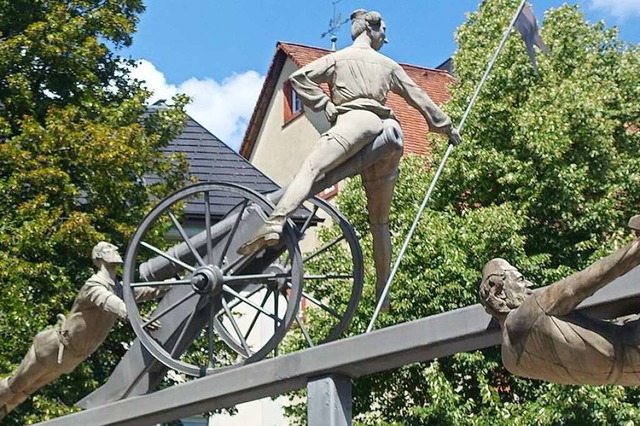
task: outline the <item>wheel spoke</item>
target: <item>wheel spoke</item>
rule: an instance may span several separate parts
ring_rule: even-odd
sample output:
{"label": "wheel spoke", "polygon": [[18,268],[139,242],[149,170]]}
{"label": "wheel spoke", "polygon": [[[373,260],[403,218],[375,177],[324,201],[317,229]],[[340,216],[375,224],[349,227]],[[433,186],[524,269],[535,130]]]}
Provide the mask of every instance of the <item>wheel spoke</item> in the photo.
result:
{"label": "wheel spoke", "polygon": [[173,348],[170,354],[172,358],[176,356],[182,340],[186,334],[186,333],[194,318],[197,311],[194,307],[194,309],[190,314],[182,329],[178,338],[175,343]]}
{"label": "wheel spoke", "polygon": [[247,357],[251,355],[251,351],[246,340],[242,334],[240,329],[237,323],[233,317],[232,313],[228,306],[224,296],[221,299],[223,307],[231,323],[233,328],[239,339],[243,347],[247,354]]}
{"label": "wheel spoke", "polygon": [[190,292],[179,300],[175,302],[163,311],[159,313],[157,313],[150,317],[144,322],[142,326],[145,327],[151,323],[161,318],[167,314],[192,297],[197,294],[192,290]]}
{"label": "wheel spoke", "polygon": [[175,216],[170,209],[167,209],[167,213],[171,219],[174,225],[178,231],[180,235],[183,240],[187,245],[189,249],[194,256],[198,263],[202,266],[206,266],[206,264],[198,252],[193,245],[190,239],[181,225]]}
{"label": "wheel spoke", "polygon": [[317,212],[319,208],[316,204],[311,214],[307,219],[299,231],[301,235],[304,235],[307,229],[310,225],[313,218]]}
{"label": "wheel spoke", "polygon": [[[303,297],[324,310],[333,316],[340,320],[342,319],[342,315],[341,315],[334,309],[326,305],[307,293],[303,291],[302,293],[302,297]],[[292,287],[290,283],[287,283],[288,288]]]}
{"label": "wheel spoke", "polygon": [[164,281],[158,281],[140,282],[130,283],[130,287],[134,288],[139,287],[159,287],[163,286],[184,285],[188,285],[192,282],[189,280],[175,280],[173,281],[169,280]]}
{"label": "wheel spoke", "polygon": [[[259,291],[265,288],[264,286],[260,286],[256,288],[256,289],[245,295],[247,298],[252,296]],[[227,305],[230,307],[228,308],[232,309],[239,305],[239,304],[243,302],[239,300],[235,300]],[[225,312],[221,311],[216,315],[218,316],[223,314]]]}
{"label": "wheel spoke", "polygon": [[[273,292],[274,296],[274,311],[278,316],[279,308],[279,294],[278,290]],[[279,346],[277,343],[274,349],[274,356],[278,357],[279,351]],[[278,325],[274,320],[274,335],[277,331]]]}
{"label": "wheel spoke", "polygon": [[209,191],[204,192],[205,210],[205,217],[206,239],[206,243],[207,253],[206,257],[208,263],[212,263],[213,259],[212,252],[213,251],[212,242],[211,225],[210,196]]}
{"label": "wheel spoke", "polygon": [[264,280],[266,281],[279,279],[284,278],[291,278],[291,275],[287,273],[282,273],[278,274],[273,273],[269,274],[256,274],[248,275],[226,276],[222,279],[224,283],[234,283],[250,281],[259,281]]}
{"label": "wheel spoke", "polygon": [[181,266],[189,271],[194,272],[195,268],[170,255],[155,247],[141,240],[140,244],[144,247],[169,260],[174,263]]}
{"label": "wheel spoke", "polygon": [[296,315],[295,320],[298,325],[300,328],[310,348],[315,346],[313,342],[307,329],[306,328],[298,315]]}
{"label": "wheel spoke", "polygon": [[345,239],[345,235],[343,235],[331,242],[326,244],[322,247],[303,259],[303,263],[304,263],[312,259],[318,255],[329,249],[335,245],[336,244]]}
{"label": "wheel spoke", "polygon": [[[256,310],[256,313],[253,318],[251,323],[245,334],[245,339],[249,339],[248,338],[259,317],[260,312]],[[270,294],[270,290],[267,290],[263,299],[260,305],[263,309],[268,299]]]}
{"label": "wheel spoke", "polygon": [[213,303],[210,304],[210,312],[208,326],[208,368],[214,368],[216,361],[215,356],[214,335],[215,337],[213,325],[214,321],[214,310],[215,308]]}
{"label": "wheel spoke", "polygon": [[234,236],[240,222],[243,214],[247,206],[248,200],[245,200],[242,205],[240,212],[239,212],[232,228],[228,235],[222,252],[220,258],[218,262],[218,267],[222,267],[223,262],[228,250],[233,237]]}
{"label": "wheel spoke", "polygon": [[282,321],[277,315],[277,311],[275,315],[267,311],[253,302],[249,299],[244,297],[243,296],[226,285],[223,285],[222,290],[232,295],[238,299],[252,307],[258,311],[271,318],[278,323]]}
{"label": "wheel spoke", "polygon": [[[297,323],[301,330],[310,348],[315,346],[312,340],[308,331],[301,320],[298,314],[295,317],[296,324]],[[288,298],[286,294],[284,294],[285,300],[286,300],[288,304],[289,302]]]}
{"label": "wheel spoke", "polygon": [[306,275],[304,276],[304,280],[314,280],[335,279],[353,279],[354,277],[353,275],[347,274],[323,274],[319,275]]}

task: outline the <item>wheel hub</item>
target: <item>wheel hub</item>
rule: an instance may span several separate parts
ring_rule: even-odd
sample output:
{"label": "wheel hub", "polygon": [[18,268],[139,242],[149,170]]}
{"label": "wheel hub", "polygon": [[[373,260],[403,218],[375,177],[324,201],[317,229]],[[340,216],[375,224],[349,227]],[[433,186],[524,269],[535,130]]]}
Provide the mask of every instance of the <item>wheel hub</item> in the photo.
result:
{"label": "wheel hub", "polygon": [[191,279],[191,286],[194,290],[196,292],[200,294],[217,294],[222,291],[223,279],[222,271],[217,266],[205,266],[197,269],[194,273]]}
{"label": "wheel hub", "polygon": [[[274,290],[281,292],[285,289],[287,289],[287,279],[283,277],[279,278],[270,281],[269,287]],[[265,273],[269,274],[270,273],[280,275],[278,274],[283,274],[286,272],[286,268],[282,265],[278,264],[272,264],[265,269]]]}

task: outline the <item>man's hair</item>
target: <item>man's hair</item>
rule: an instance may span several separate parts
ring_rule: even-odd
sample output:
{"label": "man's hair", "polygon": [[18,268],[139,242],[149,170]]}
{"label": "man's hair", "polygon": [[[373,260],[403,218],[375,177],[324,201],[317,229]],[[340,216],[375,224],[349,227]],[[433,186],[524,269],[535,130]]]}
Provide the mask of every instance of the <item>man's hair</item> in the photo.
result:
{"label": "man's hair", "polygon": [[367,26],[377,29],[381,25],[382,17],[380,13],[376,11],[367,11],[364,9],[358,9],[352,13],[350,17],[351,21],[351,32],[352,40],[354,40],[367,29]]}
{"label": "man's hair", "polygon": [[484,307],[486,312],[495,317],[503,316],[512,310],[508,305],[505,296],[499,296],[502,292],[504,287],[505,275],[504,271],[508,269],[516,269],[503,259],[498,258],[490,260],[483,268],[482,275],[482,280],[479,291],[479,296],[480,302]]}
{"label": "man's hair", "polygon": [[100,264],[99,260],[102,259],[103,250],[107,248],[113,246],[109,243],[104,241],[101,241],[95,245],[92,250],[91,257],[93,265],[99,268]]}

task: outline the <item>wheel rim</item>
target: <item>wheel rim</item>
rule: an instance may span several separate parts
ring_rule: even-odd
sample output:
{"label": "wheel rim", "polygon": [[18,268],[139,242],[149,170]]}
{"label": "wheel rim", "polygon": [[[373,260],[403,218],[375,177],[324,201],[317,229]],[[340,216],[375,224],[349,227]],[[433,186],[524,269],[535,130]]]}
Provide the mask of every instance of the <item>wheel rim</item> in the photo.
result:
{"label": "wheel rim", "polygon": [[[192,376],[209,375],[222,368],[244,364],[262,359],[274,351],[295,319],[302,291],[302,261],[294,231],[290,225],[285,226],[280,245],[275,248],[261,251],[251,256],[240,256],[235,253],[238,243],[247,239],[249,225],[256,227],[273,209],[273,205],[262,195],[238,185],[216,182],[193,185],[176,192],[159,203],[145,218],[132,238],[125,256],[123,290],[131,324],[139,340],[153,356],[170,368]],[[255,301],[261,297],[261,287],[268,288],[270,282],[278,280],[267,269],[279,255],[286,255],[291,261],[286,298],[275,298],[271,304]],[[188,231],[182,222],[188,215],[182,207],[188,200],[201,207],[205,217],[205,231],[201,232],[202,238],[188,236]],[[137,303],[134,294],[141,287],[150,285],[161,288],[172,287],[160,304],[148,306],[150,302]],[[257,335],[258,328],[238,316],[242,313],[258,318],[253,323],[268,321],[274,323],[270,334]],[[178,248],[165,231],[170,225],[177,231],[181,244]],[[155,333],[148,328],[156,320],[162,321],[162,328]],[[178,280],[169,274],[179,273]]]}

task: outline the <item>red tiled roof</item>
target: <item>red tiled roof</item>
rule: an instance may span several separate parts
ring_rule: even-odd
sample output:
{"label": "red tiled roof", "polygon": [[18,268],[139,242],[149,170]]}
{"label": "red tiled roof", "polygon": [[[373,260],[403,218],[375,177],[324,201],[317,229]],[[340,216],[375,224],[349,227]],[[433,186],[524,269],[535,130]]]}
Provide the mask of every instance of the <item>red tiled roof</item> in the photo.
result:
{"label": "red tiled roof", "polygon": [[[329,50],[292,43],[279,42],[276,47],[276,51],[255,109],[240,149],[240,154],[246,158],[251,155],[270,100],[276,90],[275,86],[287,56],[298,66],[301,67],[329,53]],[[387,100],[387,105],[393,109],[401,125],[405,138],[405,152],[424,155],[428,153],[429,149],[427,138],[428,127],[426,121],[418,111],[407,104],[405,100],[394,93],[390,93]],[[414,81],[425,90],[428,94],[437,104],[442,104],[450,98],[447,86],[455,80],[446,71],[405,64],[400,64]]]}

